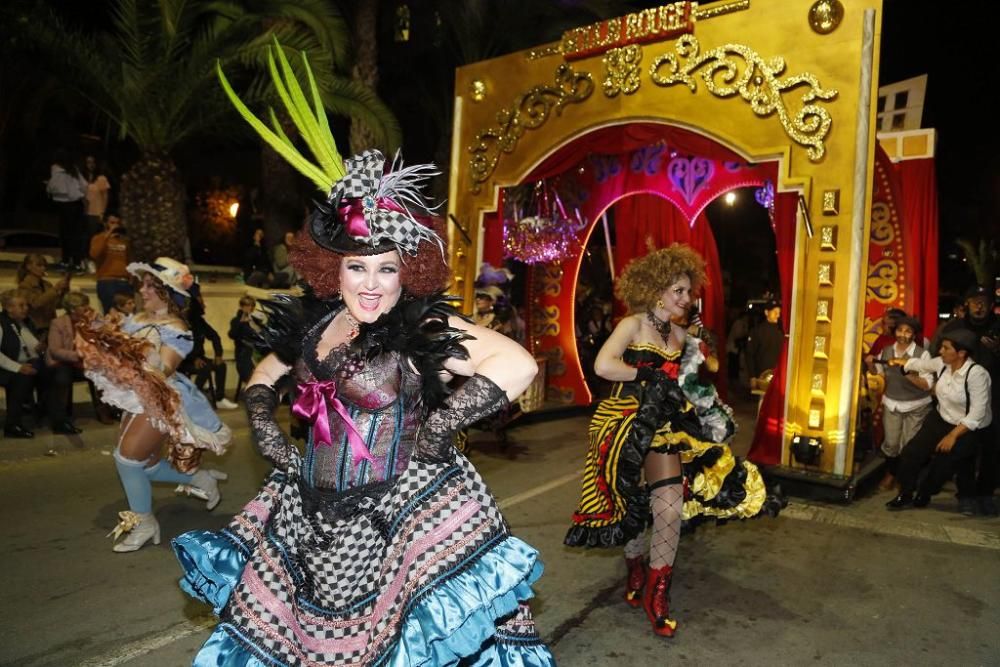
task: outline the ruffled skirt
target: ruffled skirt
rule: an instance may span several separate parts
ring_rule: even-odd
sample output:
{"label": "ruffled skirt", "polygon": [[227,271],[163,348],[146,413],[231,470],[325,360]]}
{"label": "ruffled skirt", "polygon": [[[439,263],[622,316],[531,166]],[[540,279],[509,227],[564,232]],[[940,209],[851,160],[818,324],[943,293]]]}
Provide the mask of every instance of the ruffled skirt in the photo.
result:
{"label": "ruffled skirt", "polygon": [[273,472],[258,495],[220,532],[193,531],[177,537],[172,544],[184,571],[181,588],[212,606],[221,621],[195,659],[194,665],[387,665],[396,667],[424,665],[497,665],[515,667],[541,667],[555,663],[538,636],[526,602],[533,594],[530,586],[541,575],[542,565],[535,550],[511,534],[487,487],[467,459],[458,454],[454,462],[434,464],[412,461],[400,477],[340,494],[322,495],[298,482],[298,471]]}
{"label": "ruffled skirt", "polygon": [[[691,405],[672,406],[637,395],[608,398],[600,403],[589,427],[589,448],[585,463],[581,499],[564,542],[570,546],[607,547],[623,545],[640,534],[650,522],[648,493],[642,481],[642,463],[649,452],[680,454],[684,478],[683,519],[689,523],[708,518],[722,519],[755,517],[765,511],[775,513],[778,506],[768,502],[768,492],[755,464],[735,458],[727,444],[711,441]],[[722,430],[729,436],[733,432],[731,424]]]}

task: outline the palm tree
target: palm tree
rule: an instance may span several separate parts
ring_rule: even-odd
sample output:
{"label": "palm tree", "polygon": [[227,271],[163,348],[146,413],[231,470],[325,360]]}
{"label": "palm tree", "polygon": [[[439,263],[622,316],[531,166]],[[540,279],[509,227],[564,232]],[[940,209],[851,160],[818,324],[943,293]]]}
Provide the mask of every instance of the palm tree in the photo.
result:
{"label": "palm tree", "polygon": [[962,248],[967,262],[976,279],[976,284],[992,288],[997,275],[1000,264],[1000,256],[995,239],[987,238],[981,238],[977,243],[967,238],[958,238],[956,242]]}
{"label": "palm tree", "polygon": [[[378,80],[378,37],[376,28],[378,11],[377,0],[357,0],[354,13],[355,59],[351,72],[352,80],[359,82],[370,90],[377,90]],[[349,143],[352,153],[358,153],[368,148],[386,148],[377,145],[376,133],[361,119],[355,119],[351,122]]]}
{"label": "palm tree", "polygon": [[221,92],[215,74],[215,64],[220,61],[245,90],[244,100],[264,102],[269,93],[263,77],[267,45],[276,36],[289,50],[307,50],[328,112],[360,117],[389,143],[398,142],[399,129],[392,114],[370,91],[338,74],[337,63],[347,62],[343,22],[324,0],[246,0],[240,3],[203,0],[114,0],[111,9],[111,31],[90,33],[72,29],[49,9],[25,18],[18,24],[57,68],[67,82],[118,125],[120,138],[133,141],[140,156],[123,177],[120,190],[121,213],[133,232],[133,245],[138,259],[149,259],[160,255],[183,256],[186,235],[184,187],[171,153],[181,143],[209,133],[231,132],[242,124],[233,122],[233,110]]}

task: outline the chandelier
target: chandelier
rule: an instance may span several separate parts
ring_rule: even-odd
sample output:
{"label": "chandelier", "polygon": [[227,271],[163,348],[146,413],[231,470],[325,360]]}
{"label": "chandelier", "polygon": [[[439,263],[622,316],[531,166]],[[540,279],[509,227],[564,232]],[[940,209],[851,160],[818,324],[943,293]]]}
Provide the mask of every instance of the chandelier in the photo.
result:
{"label": "chandelier", "polygon": [[577,232],[587,224],[576,207],[569,214],[555,185],[544,179],[534,183],[506,189],[503,216],[503,233],[506,256],[528,264],[558,262],[569,256],[575,248]]}

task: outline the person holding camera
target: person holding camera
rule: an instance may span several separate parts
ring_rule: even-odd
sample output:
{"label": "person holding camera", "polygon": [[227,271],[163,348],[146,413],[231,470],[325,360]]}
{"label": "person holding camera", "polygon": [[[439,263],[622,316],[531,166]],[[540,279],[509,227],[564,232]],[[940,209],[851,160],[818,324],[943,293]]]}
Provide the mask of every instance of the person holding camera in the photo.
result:
{"label": "person holding camera", "polygon": [[108,313],[114,305],[114,295],[119,294],[129,294],[133,292],[126,268],[129,262],[130,247],[125,229],[120,218],[113,214],[108,214],[104,221],[104,231],[94,235],[90,242],[89,254],[96,264],[96,286],[98,298],[104,313]]}

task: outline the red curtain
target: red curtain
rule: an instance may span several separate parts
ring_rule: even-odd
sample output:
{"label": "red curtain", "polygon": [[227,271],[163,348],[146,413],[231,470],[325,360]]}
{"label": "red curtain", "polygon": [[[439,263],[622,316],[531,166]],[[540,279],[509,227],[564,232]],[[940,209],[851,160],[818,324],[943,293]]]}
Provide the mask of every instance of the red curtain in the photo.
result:
{"label": "red curtain", "polygon": [[776,196],[773,223],[776,243],[777,263],[781,285],[782,323],[786,336],[772,380],[761,403],[755,428],[753,441],[747,457],[758,464],[776,465],[781,463],[781,452],[784,427],[785,383],[788,360],[788,339],[793,283],[798,195],[793,193],[783,193]]}
{"label": "red curtain", "polygon": [[614,251],[616,278],[620,275],[625,266],[632,258],[648,255],[650,240],[655,249],[666,247],[673,243],[686,243],[705,258],[710,283],[703,290],[703,309],[702,316],[704,325],[715,334],[718,345],[721,366],[715,381],[721,395],[725,395],[727,378],[725,370],[725,308],[720,265],[716,243],[709,222],[703,213],[692,226],[671,202],[659,196],[648,194],[639,194],[623,198],[614,205],[616,243]]}
{"label": "red curtain", "polygon": [[715,141],[693,132],[676,127],[653,123],[629,123],[599,129],[589,133],[565,145],[550,156],[524,178],[522,182],[531,182],[561,174],[576,166],[590,155],[613,155],[630,152],[663,140],[672,148],[682,153],[723,161],[743,161],[740,156]]}
{"label": "red curtain", "polygon": [[936,328],[938,315],[938,201],[934,159],[929,159],[905,160],[895,164],[893,168],[899,179],[903,223],[905,227],[904,240],[909,280],[907,286],[912,294],[909,302],[914,313],[923,324],[925,335],[929,335]]}

